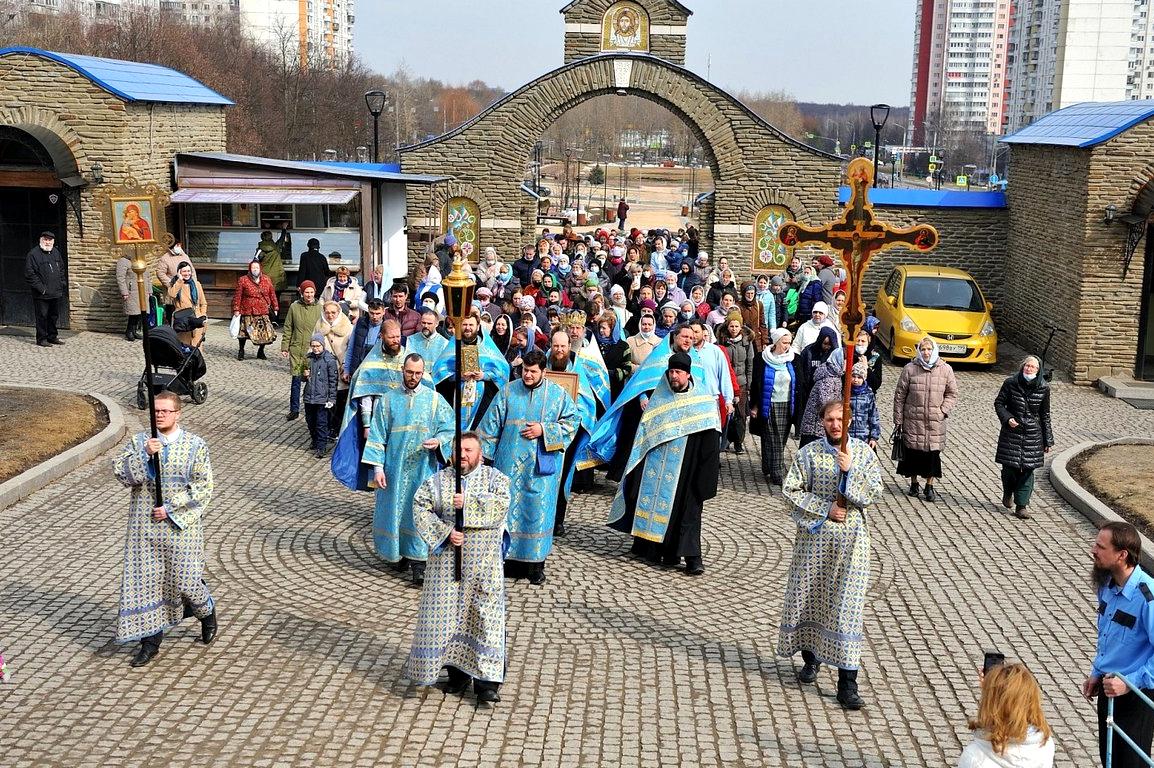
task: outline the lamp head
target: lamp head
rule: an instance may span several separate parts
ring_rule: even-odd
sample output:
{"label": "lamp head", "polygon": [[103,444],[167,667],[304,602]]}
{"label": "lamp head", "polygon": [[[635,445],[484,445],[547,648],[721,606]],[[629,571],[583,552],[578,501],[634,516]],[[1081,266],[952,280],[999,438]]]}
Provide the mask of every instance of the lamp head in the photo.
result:
{"label": "lamp head", "polygon": [[871,106],[870,110],[872,123],[876,131],[880,131],[887,122],[891,107],[887,104],[876,104]]}
{"label": "lamp head", "polygon": [[1116,216],[1117,210],[1116,206],[1112,204],[1108,204],[1105,209],[1105,223],[1109,224],[1113,222]]}
{"label": "lamp head", "polygon": [[443,279],[442,284],[446,306],[446,316],[453,322],[456,333],[459,338],[462,321],[471,313],[475,288],[475,282],[464,270],[464,262],[460,255],[454,258],[452,270],[448,276]]}
{"label": "lamp head", "polygon": [[368,91],[364,95],[366,105],[370,113],[374,117],[379,117],[384,110],[387,96],[383,91],[377,89]]}
{"label": "lamp head", "polygon": [[149,265],[147,260],[142,252],[137,249],[131,260],[131,269],[139,276],[143,275],[147,270]]}

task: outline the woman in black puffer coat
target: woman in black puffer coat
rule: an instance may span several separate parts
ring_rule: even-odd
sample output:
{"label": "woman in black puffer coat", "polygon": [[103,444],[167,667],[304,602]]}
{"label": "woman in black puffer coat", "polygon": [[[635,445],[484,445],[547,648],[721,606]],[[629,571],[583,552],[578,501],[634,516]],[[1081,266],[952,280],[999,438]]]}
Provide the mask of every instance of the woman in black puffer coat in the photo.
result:
{"label": "woman in black puffer coat", "polygon": [[1008,509],[1014,507],[1014,515],[1022,520],[1029,517],[1027,509],[1034,486],[1033,471],[1043,465],[1045,454],[1049,453],[1054,443],[1050,412],[1050,389],[1040,374],[1040,360],[1030,355],[1023,362],[1018,373],[1004,381],[994,404],[1001,425],[995,461],[1002,465],[1001,475],[1003,490],[1002,504]]}

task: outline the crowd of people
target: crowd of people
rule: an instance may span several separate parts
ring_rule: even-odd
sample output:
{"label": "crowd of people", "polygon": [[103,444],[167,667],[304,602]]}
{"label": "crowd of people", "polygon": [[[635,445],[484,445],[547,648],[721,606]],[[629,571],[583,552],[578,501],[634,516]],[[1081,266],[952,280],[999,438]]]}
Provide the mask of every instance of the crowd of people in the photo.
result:
{"label": "crowd of people", "polygon": [[[293,370],[288,419],[303,411],[317,457],[330,455],[333,475],[350,488],[375,492],[372,535],[378,555],[423,588],[415,638],[405,675],[416,684],[433,684],[447,671],[446,689],[496,703],[506,667],[504,579],[521,577],[541,586],[555,537],[565,537],[565,514],[571,495],[593,488],[600,472],[617,486],[605,522],[631,538],[630,553],[647,563],[698,577],[706,571],[701,548],[702,508],[717,494],[722,452],[744,453],[747,434],[760,439],[760,466],[770,491],[777,485],[797,529],[776,650],[782,657],[803,656],[798,680],[815,683],[823,664],[837,669],[837,702],[851,711],[865,705],[858,689],[870,555],[869,509],[882,495],[879,403],[884,368],[871,317],[853,340],[849,424],[842,423],[848,340],[838,312],[844,301],[844,276],[825,255],[804,266],[796,257],[779,274],[758,274],[740,284],[723,257],[715,263],[698,247],[696,233],[599,230],[584,237],[567,228],[525,248],[513,263],[502,262],[490,247],[469,265],[451,235],[443,237],[409,281],[384,282],[378,269],[362,285],[342,270],[318,284],[303,279],[281,327],[281,350]],[[891,454],[912,495],[936,501],[949,418],[961,395],[953,371],[928,335],[894,384]],[[1040,708],[1040,688],[1024,665],[1006,664],[985,673],[974,739],[960,765],[1052,765],[1054,740]],[[1001,465],[1003,506],[1026,519],[1036,470],[1054,443],[1047,385],[1038,359],[1030,355],[1004,383],[992,407],[1000,423],[996,462]],[[1118,626],[1146,628],[1143,665],[1154,655],[1154,598],[1138,565],[1136,533],[1104,528],[1094,551],[1102,614],[1118,603]],[[1146,750],[1153,727],[1109,670],[1149,680],[1116,627],[1100,615],[1099,653],[1083,693],[1118,698]],[[262,351],[275,334],[278,294],[256,258],[235,289],[240,360],[249,339]],[[174,474],[208,473],[204,445],[174,427],[155,442],[138,436],[117,461],[118,477],[141,492],[152,481],[146,466],[151,456],[170,444],[192,458]],[[174,558],[203,557],[195,494],[184,501],[190,516],[136,499],[138,523],[171,519]],[[458,260],[476,282],[475,305],[461,324],[461,380],[440,282]],[[185,614],[200,617],[206,643],[217,631],[213,598],[192,567],[172,589],[181,593]],[[170,613],[121,627],[120,639],[141,639],[136,665],[155,657],[163,629],[180,620]],[[196,302],[186,264],[176,264],[168,295],[183,303]],[[460,410],[462,485],[455,485],[453,423]],[[179,420],[179,398],[158,398],[159,419]],[[174,540],[194,536],[190,551]]]}

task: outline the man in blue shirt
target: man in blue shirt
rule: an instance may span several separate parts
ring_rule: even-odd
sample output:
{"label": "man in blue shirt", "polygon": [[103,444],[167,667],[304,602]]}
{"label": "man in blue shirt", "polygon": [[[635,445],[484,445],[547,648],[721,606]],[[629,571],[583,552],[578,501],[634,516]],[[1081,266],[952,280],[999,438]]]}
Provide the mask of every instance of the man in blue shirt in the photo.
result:
{"label": "man in blue shirt", "polygon": [[[1088,699],[1098,698],[1100,756],[1105,765],[1107,730],[1106,726],[1107,698],[1114,698],[1114,721],[1148,756],[1154,734],[1154,712],[1139,699],[1118,676],[1123,675],[1147,696],[1154,696],[1154,579],[1138,566],[1141,542],[1137,529],[1131,524],[1119,521],[1106,523],[1101,528],[1091,549],[1094,565],[1091,576],[1098,593],[1098,631],[1097,650],[1091,674],[1083,684],[1083,695]],[[1140,768],[1147,764],[1120,738],[1115,735],[1112,768]]]}

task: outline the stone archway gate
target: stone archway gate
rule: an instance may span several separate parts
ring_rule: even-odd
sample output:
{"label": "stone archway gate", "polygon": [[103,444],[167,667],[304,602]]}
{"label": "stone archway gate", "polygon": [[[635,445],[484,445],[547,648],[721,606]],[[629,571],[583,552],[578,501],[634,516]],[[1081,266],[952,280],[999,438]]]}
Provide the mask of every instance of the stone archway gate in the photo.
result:
{"label": "stone archway gate", "polygon": [[590,98],[610,94],[639,96],[666,106],[686,123],[702,145],[714,177],[716,191],[711,212],[706,208],[701,223],[703,245],[714,257],[727,256],[738,275],[749,275],[753,258],[754,223],[759,212],[768,205],[783,205],[799,220],[824,220],[836,212],[835,198],[841,175],[841,159],[801,144],[770,125],[734,97],[681,66],[646,54],[602,54],[571,62],[516,90],[449,134],[400,150],[403,172],[448,174],[452,181],[437,186],[431,197],[413,194],[408,201],[410,263],[422,259],[431,233],[440,233],[442,208],[449,199],[463,196],[476,202],[479,212],[480,246],[495,246],[504,262],[518,257],[520,246],[532,240],[536,224],[536,201],[521,189],[532,147],[546,129],[565,112]]}

